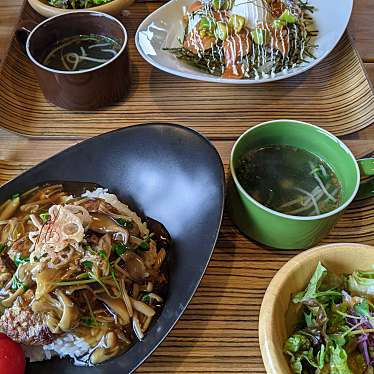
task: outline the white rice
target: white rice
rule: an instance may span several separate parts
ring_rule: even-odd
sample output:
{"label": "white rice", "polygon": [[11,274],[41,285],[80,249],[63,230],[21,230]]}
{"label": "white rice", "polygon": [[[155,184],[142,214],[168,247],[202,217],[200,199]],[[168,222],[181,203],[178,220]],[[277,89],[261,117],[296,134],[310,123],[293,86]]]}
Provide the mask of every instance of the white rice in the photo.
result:
{"label": "white rice", "polygon": [[69,357],[74,360],[74,365],[81,366],[87,365],[88,356],[91,348],[84,339],[80,338],[75,335],[71,334],[66,334],[61,337],[56,339],[51,343],[47,345],[41,346],[32,346],[22,345],[25,355],[31,362],[35,362],[39,361],[48,360],[55,356],[59,356],[60,358]]}

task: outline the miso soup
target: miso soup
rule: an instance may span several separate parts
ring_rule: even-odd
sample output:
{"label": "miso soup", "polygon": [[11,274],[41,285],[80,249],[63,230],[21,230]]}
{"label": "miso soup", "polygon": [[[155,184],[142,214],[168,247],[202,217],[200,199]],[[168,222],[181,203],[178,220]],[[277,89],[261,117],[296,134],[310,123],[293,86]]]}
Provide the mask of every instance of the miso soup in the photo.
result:
{"label": "miso soup", "polygon": [[341,185],[333,169],[325,162],[315,155],[303,149],[285,145],[272,145],[253,150],[243,155],[236,166],[236,173],[240,184],[255,200],[269,208],[285,214],[301,216],[311,216],[323,214],[336,209],[341,203],[342,194]]}
{"label": "miso soup", "polygon": [[108,37],[95,34],[91,34],[87,35],[78,35],[66,38],[59,41],[52,45],[47,51],[45,56],[42,60],[43,65],[56,70],[67,71],[79,71],[94,68],[105,63],[117,55],[121,48],[120,43],[113,39]]}

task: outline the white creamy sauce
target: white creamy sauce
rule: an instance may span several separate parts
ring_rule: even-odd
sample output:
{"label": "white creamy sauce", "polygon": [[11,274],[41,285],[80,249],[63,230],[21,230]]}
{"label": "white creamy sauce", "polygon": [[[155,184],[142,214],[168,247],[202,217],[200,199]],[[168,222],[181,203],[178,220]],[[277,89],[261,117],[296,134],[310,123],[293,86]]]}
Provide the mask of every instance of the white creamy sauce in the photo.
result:
{"label": "white creamy sauce", "polygon": [[[288,53],[289,49],[297,50],[298,44],[302,39],[298,32],[297,26],[293,25],[289,27],[287,36],[282,36],[281,31],[276,31],[270,26],[275,19],[272,15],[265,0],[234,0],[234,4],[229,13],[244,17],[247,30],[247,39],[249,33],[256,28],[266,28],[267,37],[271,39],[265,48],[252,42],[249,48],[252,52],[248,54],[248,44],[240,37],[236,36],[232,36],[225,40],[225,44],[229,52],[225,57],[229,56],[231,61],[226,61],[226,67],[230,67],[233,74],[239,74],[237,67],[237,62],[249,65],[257,65],[253,69],[256,80],[263,78],[276,77],[275,66],[274,66],[276,59],[281,58],[283,65],[290,60]],[[188,24],[187,31],[190,36],[190,45],[195,47],[200,57],[201,50],[204,50],[201,36],[197,30],[197,26],[203,16],[199,14],[189,14],[187,9],[183,6],[183,14],[188,16]],[[300,52],[300,58],[303,59],[305,46],[302,41]],[[290,70],[286,67],[279,73],[287,74]],[[222,59],[224,59],[222,46],[218,52]],[[294,37],[291,46],[289,39],[290,31]],[[206,13],[210,13],[207,6]],[[201,13],[204,14],[204,7]],[[254,55],[258,56],[257,61]],[[208,0],[203,0],[206,4]],[[296,66],[294,62],[292,68]],[[274,32],[276,36],[274,39]]]}
{"label": "white creamy sauce", "polygon": [[197,14],[189,14],[188,17],[189,17],[188,24],[188,33],[192,32],[193,30],[197,25],[202,17],[201,15]]}
{"label": "white creamy sauce", "polygon": [[232,9],[232,13],[238,15],[245,17],[246,21],[245,26],[252,29],[256,27],[258,23],[265,22],[271,22],[273,18],[270,13],[267,9],[264,3],[264,0],[236,0]]}
{"label": "white creamy sauce", "polygon": [[[268,24],[272,23],[273,19],[272,15],[267,8],[264,0],[236,0],[232,9],[232,13],[238,15],[243,16],[246,20],[245,26],[250,29],[254,29],[260,24]],[[264,66],[268,63],[267,56],[265,48],[262,48],[254,43],[252,43],[251,63],[254,64],[255,60],[254,55],[254,48],[257,48],[257,53],[259,57],[258,63]],[[269,77],[269,71],[264,71],[260,68],[258,69],[254,69],[255,75],[255,79],[265,78]],[[271,57],[270,61],[273,61],[273,41],[271,41]]]}

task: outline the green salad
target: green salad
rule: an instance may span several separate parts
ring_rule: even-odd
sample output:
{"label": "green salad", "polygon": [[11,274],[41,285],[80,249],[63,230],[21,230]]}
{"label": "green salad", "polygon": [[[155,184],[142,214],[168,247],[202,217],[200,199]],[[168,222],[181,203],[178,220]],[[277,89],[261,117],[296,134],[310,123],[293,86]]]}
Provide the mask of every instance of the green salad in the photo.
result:
{"label": "green salad", "polygon": [[374,373],[373,367],[374,361],[374,305],[371,300],[374,296],[374,271],[356,271],[348,275],[338,275],[327,270],[323,265],[319,263],[306,289],[293,295],[292,302],[299,305],[302,309],[302,318],[296,326],[294,332],[287,340],[284,345],[284,352],[287,357],[293,373],[340,374],[362,373],[369,374]]}
{"label": "green salad", "polygon": [[83,9],[101,5],[102,5],[110,2],[114,0],[48,0],[48,4],[58,8],[67,9]]}

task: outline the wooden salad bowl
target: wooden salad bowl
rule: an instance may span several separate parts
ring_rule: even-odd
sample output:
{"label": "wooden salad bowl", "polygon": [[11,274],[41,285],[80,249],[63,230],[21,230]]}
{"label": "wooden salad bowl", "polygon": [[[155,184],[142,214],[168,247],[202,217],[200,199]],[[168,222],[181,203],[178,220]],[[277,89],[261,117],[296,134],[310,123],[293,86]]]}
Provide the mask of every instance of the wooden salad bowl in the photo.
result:
{"label": "wooden salad bowl", "polygon": [[259,322],[259,335],[260,347],[264,365],[268,374],[292,374],[283,351],[283,345],[299,318],[297,311],[290,303],[291,294],[305,289],[319,261],[329,270],[336,273],[351,273],[356,270],[371,270],[374,263],[374,247],[362,244],[338,243],[319,246],[303,252],[299,254],[286,263],[277,273],[270,283],[265,294],[261,307]]}
{"label": "wooden salad bowl", "polygon": [[[86,10],[102,12],[108,14],[115,16],[120,15],[121,11],[127,8],[132,5],[135,0],[112,0],[111,2],[101,5],[93,7],[87,8]],[[41,15],[45,17],[50,17],[65,13],[74,11],[74,9],[63,9],[55,7],[49,5],[47,0],[27,0],[32,8]]]}

